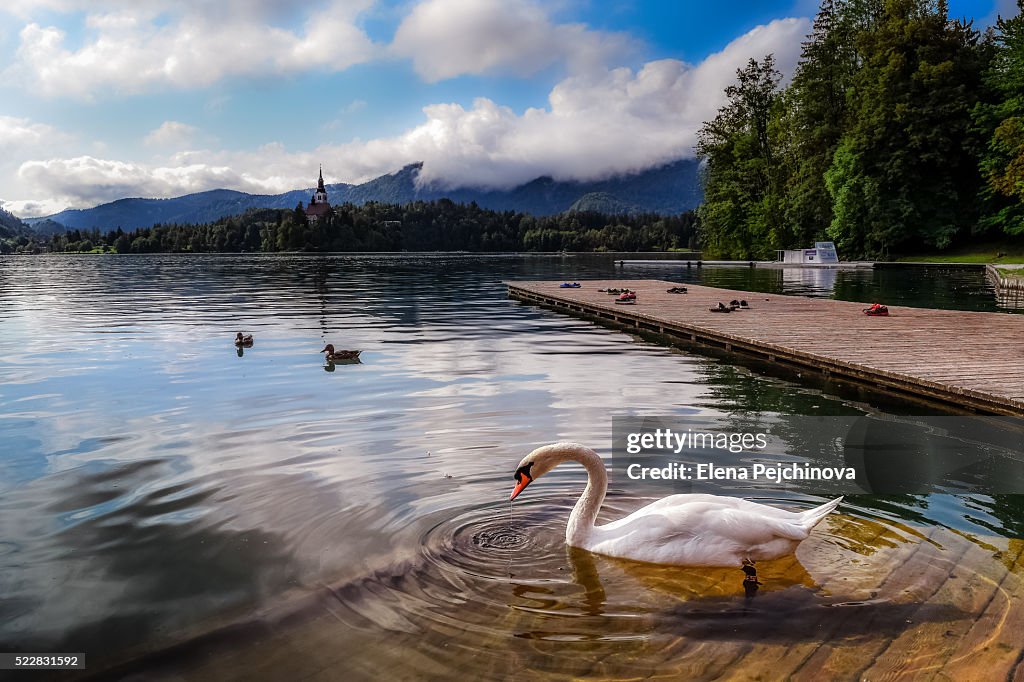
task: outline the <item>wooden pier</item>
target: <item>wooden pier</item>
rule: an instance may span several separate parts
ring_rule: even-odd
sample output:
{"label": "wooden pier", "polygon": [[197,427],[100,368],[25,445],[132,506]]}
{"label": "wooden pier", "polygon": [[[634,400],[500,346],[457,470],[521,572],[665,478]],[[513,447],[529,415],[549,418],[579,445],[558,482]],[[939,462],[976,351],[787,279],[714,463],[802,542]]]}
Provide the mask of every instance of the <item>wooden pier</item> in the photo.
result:
{"label": "wooden pier", "polygon": [[[558,280],[506,282],[510,297],[573,314],[677,338],[681,341],[707,345],[821,373],[828,377],[843,378],[909,396],[987,414],[1024,415],[1024,315],[889,306],[890,317],[871,317],[864,314],[865,303],[730,290],[655,280],[583,280],[581,289],[560,288]],[[598,290],[609,288],[629,288],[637,293],[636,305],[616,305],[616,297]],[[746,300],[751,308],[726,314],[709,312],[709,308],[734,300]],[[686,285],[687,294],[669,294],[667,288]]]}

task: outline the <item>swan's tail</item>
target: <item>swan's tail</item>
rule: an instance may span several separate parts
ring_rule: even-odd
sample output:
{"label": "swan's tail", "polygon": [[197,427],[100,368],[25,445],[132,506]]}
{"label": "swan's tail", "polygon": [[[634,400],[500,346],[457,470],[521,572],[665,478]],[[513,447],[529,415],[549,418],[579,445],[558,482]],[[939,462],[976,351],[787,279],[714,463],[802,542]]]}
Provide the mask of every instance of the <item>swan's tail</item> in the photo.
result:
{"label": "swan's tail", "polygon": [[809,532],[815,526],[830,513],[835,510],[843,499],[842,496],[820,506],[801,513],[799,522],[801,526]]}

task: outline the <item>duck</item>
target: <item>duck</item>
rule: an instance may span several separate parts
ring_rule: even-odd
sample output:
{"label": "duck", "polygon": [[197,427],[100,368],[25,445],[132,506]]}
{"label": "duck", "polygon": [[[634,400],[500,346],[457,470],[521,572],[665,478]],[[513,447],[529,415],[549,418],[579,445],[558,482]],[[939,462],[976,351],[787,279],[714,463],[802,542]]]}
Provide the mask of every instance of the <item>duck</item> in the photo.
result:
{"label": "duck", "polygon": [[332,344],[328,344],[319,352],[326,353],[325,357],[327,361],[346,360],[355,359],[359,357],[361,350],[336,350]]}
{"label": "duck", "polygon": [[252,335],[243,335],[242,332],[237,332],[234,343],[236,346],[243,347],[249,347],[253,346],[254,341]]}
{"label": "duck", "polygon": [[560,442],[535,449],[522,459],[513,476],[517,482],[509,500],[514,500],[535,480],[565,461],[583,464],[588,474],[587,486],[569,516],[565,535],[567,545],[610,557],[656,564],[708,567],[741,567],[755,561],[775,559],[792,554],[818,523],[839,506],[842,496],[810,510],[794,512],[740,498],[705,494],[674,494],[651,503],[623,518],[603,525],[596,525],[596,519],[607,492],[608,478],[604,463],[595,451],[578,443]]}

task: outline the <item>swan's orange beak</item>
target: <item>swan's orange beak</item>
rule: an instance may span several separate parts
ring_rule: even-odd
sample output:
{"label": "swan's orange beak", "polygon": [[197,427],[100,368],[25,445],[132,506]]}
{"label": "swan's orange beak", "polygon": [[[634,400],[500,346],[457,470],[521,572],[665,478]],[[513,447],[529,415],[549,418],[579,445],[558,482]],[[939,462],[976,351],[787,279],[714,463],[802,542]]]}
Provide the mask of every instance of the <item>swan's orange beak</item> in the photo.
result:
{"label": "swan's orange beak", "polygon": [[513,491],[510,497],[510,501],[515,499],[529,484],[532,480],[528,475],[522,474],[519,478],[518,482]]}

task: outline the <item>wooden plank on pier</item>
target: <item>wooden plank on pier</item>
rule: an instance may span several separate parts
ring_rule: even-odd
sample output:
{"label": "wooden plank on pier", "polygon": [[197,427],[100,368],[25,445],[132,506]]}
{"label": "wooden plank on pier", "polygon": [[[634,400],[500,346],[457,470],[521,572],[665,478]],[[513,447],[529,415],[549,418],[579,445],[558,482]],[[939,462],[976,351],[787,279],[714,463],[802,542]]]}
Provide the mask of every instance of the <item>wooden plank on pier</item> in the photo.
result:
{"label": "wooden plank on pier", "polygon": [[[682,284],[656,280],[598,280],[582,282],[579,289],[562,289],[557,281],[526,281],[506,283],[513,298],[552,307],[568,313],[601,318],[643,330],[674,335],[686,341],[706,343],[820,371],[833,377],[844,377],[919,398],[993,414],[1024,415],[1024,315],[889,306],[889,317],[870,317],[863,314],[864,303],[713,288],[687,284],[688,294],[668,294],[666,289]],[[615,297],[599,290],[610,288],[628,288],[638,293],[636,305],[616,305]],[[733,300],[746,300],[751,307],[726,314],[712,312],[708,309]]]}

